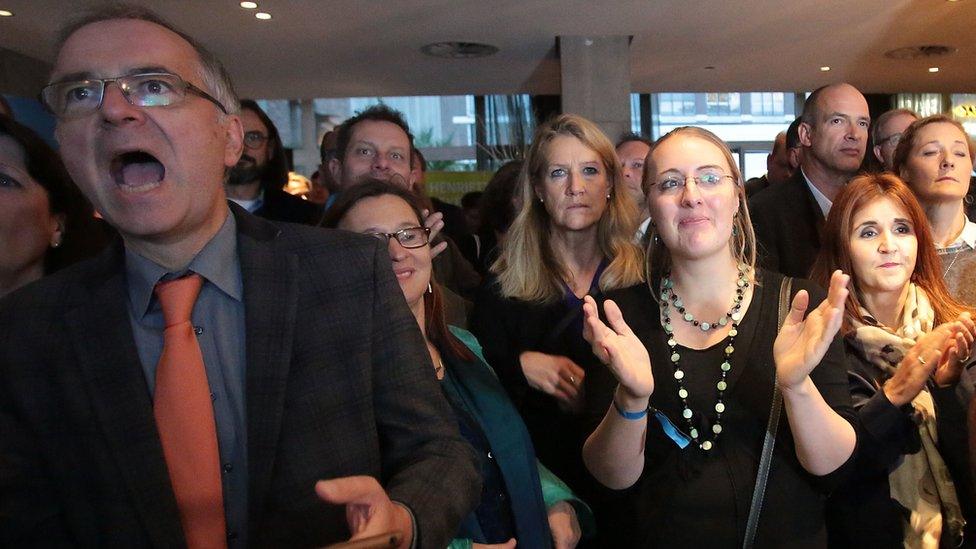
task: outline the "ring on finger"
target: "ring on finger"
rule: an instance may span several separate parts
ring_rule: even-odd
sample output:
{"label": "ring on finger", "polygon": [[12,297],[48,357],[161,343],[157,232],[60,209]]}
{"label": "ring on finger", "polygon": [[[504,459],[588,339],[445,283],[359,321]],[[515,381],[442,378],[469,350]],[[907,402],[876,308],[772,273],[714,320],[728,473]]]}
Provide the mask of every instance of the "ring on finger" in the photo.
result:
{"label": "ring on finger", "polygon": [[569,378],[569,381],[574,385],[576,384],[576,380],[574,376],[571,375]]}
{"label": "ring on finger", "polygon": [[920,354],[917,358],[918,362],[922,365],[924,366],[926,365],[926,361],[923,359],[921,355]]}

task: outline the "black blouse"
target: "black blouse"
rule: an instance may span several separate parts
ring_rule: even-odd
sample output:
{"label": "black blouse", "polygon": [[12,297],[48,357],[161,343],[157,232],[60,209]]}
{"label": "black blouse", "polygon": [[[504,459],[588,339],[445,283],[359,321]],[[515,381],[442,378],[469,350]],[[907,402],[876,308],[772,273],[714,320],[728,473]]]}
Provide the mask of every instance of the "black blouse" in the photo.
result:
{"label": "black blouse", "polygon": [[[644,473],[629,493],[641,530],[634,534],[634,546],[659,547],[741,547],[751,502],[762,444],[770,410],[774,372],[772,348],[778,329],[778,296],[782,275],[761,270],[751,303],[740,324],[724,397],[726,408],[722,418],[722,433],[711,450],[705,453],[693,442],[682,450],[653,419],[648,422]],[[826,545],[823,502],[826,494],[844,478],[850,468],[852,459],[827,476],[817,477],[804,470],[797,459],[785,410],[781,418],[756,541],[756,547],[822,547]],[[665,414],[678,429],[686,430],[665,331],[661,326],[659,309],[646,284],[607,294],[619,305],[626,321],[649,350],[656,385],[650,404]],[[694,419],[704,439],[710,439],[720,365],[728,339],[703,351],[679,350]],[[855,423],[846,377],[847,366],[842,341],[838,336],[819,365],[810,376],[828,404],[844,418]],[[617,383],[607,369],[592,373],[588,403],[610,402]],[[810,311],[825,298],[824,292],[807,281],[795,280],[792,290],[806,289],[811,295]],[[607,412],[606,406],[587,409],[587,424],[591,432]]]}

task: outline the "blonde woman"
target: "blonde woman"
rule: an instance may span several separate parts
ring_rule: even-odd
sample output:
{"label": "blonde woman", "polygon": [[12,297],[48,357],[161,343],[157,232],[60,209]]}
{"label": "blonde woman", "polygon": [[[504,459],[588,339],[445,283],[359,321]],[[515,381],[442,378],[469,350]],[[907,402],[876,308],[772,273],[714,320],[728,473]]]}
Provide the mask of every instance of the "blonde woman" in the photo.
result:
{"label": "blonde woman", "polygon": [[[587,404],[594,430],[585,443],[583,458],[591,474],[608,489],[630,489],[642,529],[634,534],[627,547],[825,547],[824,495],[842,480],[856,443],[842,342],[834,337],[841,325],[848,276],[835,272],[827,296],[809,281],[793,280],[793,294],[781,296],[793,303],[781,329],[777,327],[782,275],[755,269],[755,244],[740,173],[726,145],[715,135],[700,128],[676,128],[654,144],[646,160],[643,186],[653,222],[650,228],[649,283],[611,293],[603,308],[611,329],[598,318],[596,304],[587,297],[585,334],[608,369],[594,371],[594,384],[606,395]],[[773,403],[774,379],[780,389],[783,411],[773,451],[756,529],[747,528],[765,435]]]}
{"label": "blonde woman", "polygon": [[526,157],[516,191],[522,204],[506,237],[503,251],[492,267],[492,275],[476,302],[471,327],[482,343],[487,361],[492,364],[528,427],[540,460],[573,487],[579,485],[583,474],[580,452],[582,437],[577,419],[587,393],[588,370],[599,366],[582,337],[582,297],[599,294],[641,282],[641,252],[631,241],[636,225],[636,211],[626,191],[613,144],[591,121],[566,113],[539,127]]}

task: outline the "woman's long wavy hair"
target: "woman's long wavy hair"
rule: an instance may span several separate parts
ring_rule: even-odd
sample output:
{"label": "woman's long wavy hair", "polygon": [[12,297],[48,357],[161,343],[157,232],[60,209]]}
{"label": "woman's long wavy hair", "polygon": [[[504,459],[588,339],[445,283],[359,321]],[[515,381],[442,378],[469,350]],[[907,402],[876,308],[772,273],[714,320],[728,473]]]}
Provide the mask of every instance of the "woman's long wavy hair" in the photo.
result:
{"label": "woman's long wavy hair", "polygon": [[[738,263],[746,265],[754,270],[756,263],[756,239],[747,205],[744,183],[737,163],[733,157],[727,144],[713,133],[703,128],[688,126],[674,129],[656,141],[651,147],[646,158],[642,179],[642,189],[647,198],[656,182],[657,169],[654,160],[654,153],[662,143],[679,136],[695,137],[709,142],[721,150],[729,169],[729,173],[734,179],[735,191],[739,199],[739,205],[733,221],[733,231],[729,239],[730,250]],[[656,226],[652,222],[648,227],[646,258],[644,267],[645,276],[649,283],[661,277],[664,272],[670,269],[672,261],[670,252],[658,234]],[[652,290],[652,295],[657,296],[657,292]]]}
{"label": "woman's long wavy hair", "polygon": [[563,114],[552,119],[537,129],[520,174],[516,190],[522,198],[522,204],[508,232],[502,253],[491,269],[498,277],[501,292],[504,296],[530,302],[548,303],[563,298],[564,282],[572,279],[573,275],[551,246],[551,219],[544,205],[537,198],[536,189],[544,184],[548,162],[548,146],[557,136],[571,136],[596,153],[602,162],[610,187],[610,201],[597,226],[597,238],[600,251],[609,262],[597,283],[603,292],[629,286],[642,282],[641,251],[633,241],[637,223],[637,210],[623,188],[623,177],[613,145],[603,132],[587,119],[573,114]]}
{"label": "woman's long wavy hair", "polygon": [[945,284],[939,259],[925,214],[911,189],[897,176],[891,173],[861,175],[854,178],[844,187],[834,201],[826,220],[822,246],[811,273],[811,279],[826,288],[829,284],[832,272],[837,269],[851,275],[851,286],[845,309],[844,333],[850,332],[852,321],[866,322],[859,310],[863,303],[861,290],[854,273],[850,244],[855,214],[877,199],[888,198],[903,207],[910,219],[917,242],[917,255],[915,267],[910,280],[925,291],[935,312],[935,323],[939,324],[955,319],[962,311],[974,311],[954,299]]}

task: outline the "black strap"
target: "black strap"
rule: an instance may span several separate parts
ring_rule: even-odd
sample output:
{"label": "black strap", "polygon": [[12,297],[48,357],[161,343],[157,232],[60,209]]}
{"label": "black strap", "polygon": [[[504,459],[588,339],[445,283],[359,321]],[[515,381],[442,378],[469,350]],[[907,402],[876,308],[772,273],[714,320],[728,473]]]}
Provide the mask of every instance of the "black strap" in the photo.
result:
{"label": "black strap", "polygon": [[[751,549],[754,543],[764,498],[765,490],[771,465],[771,461],[781,409],[782,396],[774,368],[773,395],[768,423],[765,436],[747,524],[743,544],[743,549]],[[779,295],[778,328],[781,329],[790,310],[792,283],[792,277],[783,277]]]}

